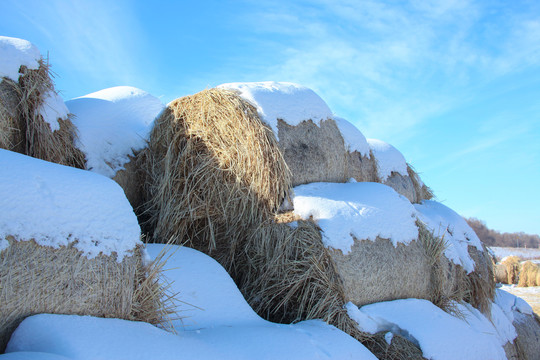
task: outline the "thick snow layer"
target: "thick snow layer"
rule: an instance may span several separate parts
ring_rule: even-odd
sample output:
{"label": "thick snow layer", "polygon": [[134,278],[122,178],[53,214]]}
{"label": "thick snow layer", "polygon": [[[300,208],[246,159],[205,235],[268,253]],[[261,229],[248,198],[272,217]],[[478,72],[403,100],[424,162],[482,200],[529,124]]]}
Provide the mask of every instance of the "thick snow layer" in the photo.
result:
{"label": "thick snow layer", "polygon": [[313,90],[297,84],[284,82],[276,82],[270,81],[268,82],[230,83],[219,85],[218,88],[226,89],[235,91],[243,98],[255,106],[260,116],[272,129],[277,137],[278,133],[277,123],[279,118],[288,124],[295,126],[306,120],[312,120],[315,124],[319,124],[321,120],[332,119],[332,112],[328,106]]}
{"label": "thick snow layer", "polygon": [[415,224],[416,212],[413,206],[405,197],[401,196],[391,188],[383,184],[364,182],[356,183],[312,183],[295,187],[293,201],[295,213],[305,220],[313,217],[323,231],[323,241],[326,246],[341,250],[346,255],[354,243],[353,236],[359,240],[370,240],[375,241],[377,237],[390,239],[395,246],[399,243],[407,244],[418,238],[418,229]]}
{"label": "thick snow layer", "polygon": [[49,123],[52,131],[56,131],[60,128],[59,124],[58,119],[66,120],[69,112],[62,98],[54,91],[51,90],[44,95],[43,102],[39,110],[40,114],[42,115],[45,122]]}
{"label": "thick snow layer", "polygon": [[494,303],[498,305],[512,322],[514,322],[513,311],[518,311],[524,314],[532,315],[533,311],[532,307],[523,299],[507,291],[511,285],[496,289],[495,299],[494,297]]}
{"label": "thick snow layer", "polygon": [[444,252],[445,256],[454,263],[461,266],[469,273],[474,270],[474,262],[468,252],[468,246],[470,245],[477,248],[478,250],[483,251],[482,244],[474,231],[461,216],[451,209],[438,202],[430,200],[425,200],[420,204],[415,204],[414,206],[418,212],[418,218],[426,225],[428,229],[432,230],[436,236],[443,238],[446,242],[447,246]]}
{"label": "thick snow layer", "polygon": [[383,141],[375,139],[366,139],[378,163],[378,175],[382,181],[386,181],[393,171],[404,176],[408,176],[407,165],[405,158],[395,147]]}
{"label": "thick snow layer", "polygon": [[26,318],[13,334],[7,348],[7,352],[26,351],[46,352],[60,355],[75,360],[113,360],[124,359],[137,360],[158,359],[162,360],[175,359],[197,360],[284,359],[306,360],[317,359],[376,359],[367,349],[354,339],[345,337],[342,332],[325,324],[321,321],[306,321],[296,325],[285,325],[271,324],[265,327],[255,326],[239,326],[205,329],[194,331],[181,331],[176,335],[165,331],[146,323],[115,319],[98,318],[87,316],[42,314]]}
{"label": "thick snow layer", "polygon": [[360,325],[360,330],[373,332],[389,331],[407,338],[419,345],[425,358],[436,360],[453,359],[489,360],[507,359],[500,340],[500,336],[488,319],[475,309],[467,305],[456,304],[466,319],[461,319],[450,315],[426,300],[414,299],[404,299],[372,304],[361,307],[359,311],[372,320],[378,325],[375,331],[371,327],[364,330]]}
{"label": "thick snow layer", "polygon": [[181,299],[184,304],[180,304],[178,316],[183,316],[184,320],[173,323],[178,329],[183,327],[187,330],[194,330],[219,326],[231,326],[243,323],[261,324],[266,322],[257,315],[247,303],[229,275],[216,260],[192,248],[173,246],[167,247],[161,244],[147,244],[146,248],[149,255],[154,260],[163,249],[168,250],[166,258],[170,256],[166,262],[164,275],[172,282],[173,292],[178,291]]}
{"label": "thick snow layer", "polygon": [[5,150],[0,151],[0,208],[9,210],[0,214],[0,239],[12,234],[18,240],[35,239],[38,244],[57,248],[76,241],[74,246],[91,259],[100,253],[110,255],[115,251],[118,255],[118,261],[131,252],[140,241],[140,228],[134,213],[120,186],[110,179],[90,172],[48,162]]}
{"label": "thick snow layer", "polygon": [[343,137],[345,143],[346,149],[350,152],[358,151],[361,155],[369,157],[370,155],[370,147],[365,137],[359,129],[354,125],[350,122],[345,119],[337,117],[333,117]]}
{"label": "thick snow layer", "polygon": [[111,178],[130,161],[129,156],[133,156],[135,152],[146,147],[148,136],[154,120],[163,109],[164,105],[159,99],[142,90],[133,87],[119,86],[92,93],[66,102],[69,111],[75,115],[73,122],[79,131],[79,139],[75,145],[85,153],[88,169]]}
{"label": "thick snow layer", "polygon": [[[304,321],[293,325],[276,324],[263,320],[253,312],[226,271],[213,259],[195,250],[183,247],[171,246],[166,256],[165,274],[171,282],[171,291],[179,293],[178,297],[187,304],[179,303],[178,314],[187,318],[175,323],[177,335],[169,333],[145,323],[114,319],[60,315],[37,315],[25,319],[14,333],[8,345],[7,351],[38,351],[58,354],[74,359],[179,359],[198,359],[202,360],[227,359],[372,359],[376,359],[362,344],[341,331],[319,320]],[[163,245],[148,245],[147,251],[154,258],[167,246]]]}
{"label": "thick snow layer", "polygon": [[0,36],[0,82],[3,77],[11,78],[10,79],[17,82],[19,78],[19,68],[24,65],[29,69],[37,69],[39,66],[39,61],[41,57],[40,53],[36,46],[25,40],[10,37]]}

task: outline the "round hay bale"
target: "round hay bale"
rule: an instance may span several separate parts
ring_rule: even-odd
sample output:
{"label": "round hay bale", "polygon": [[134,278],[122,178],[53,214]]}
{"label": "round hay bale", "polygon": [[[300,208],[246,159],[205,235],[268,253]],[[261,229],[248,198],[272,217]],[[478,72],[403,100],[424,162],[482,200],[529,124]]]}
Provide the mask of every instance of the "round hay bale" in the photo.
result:
{"label": "round hay bale", "polygon": [[34,241],[18,241],[13,237],[9,236],[4,239],[10,244],[0,254],[0,345],[0,352],[4,350],[11,335],[20,322],[28,316],[41,313],[69,314],[86,315],[144,321],[160,325],[164,320],[160,302],[162,291],[156,278],[149,278],[149,268],[143,264],[140,246],[132,256],[125,256],[120,263],[115,257],[99,255],[89,260],[82,252],[72,246],[62,247],[58,249],[39,245]]}
{"label": "round hay bale", "polygon": [[508,256],[502,259],[501,264],[506,268],[507,278],[505,284],[517,284],[518,282],[520,270],[521,269],[520,258],[516,256]]}
{"label": "round hay bale", "polygon": [[76,134],[64,103],[55,90],[50,74],[49,65],[44,62],[35,46],[24,40],[4,37],[0,37],[2,56],[11,59],[6,63],[13,65],[12,69],[0,69],[0,73],[3,77],[0,81],[0,147],[6,149],[41,159],[61,164],[80,168],[84,168],[84,156],[74,145]]}
{"label": "round hay bale", "polygon": [[377,168],[377,164],[374,155],[370,152],[370,156],[366,156],[356,151],[348,152],[347,157],[348,155],[348,178],[353,178],[357,181],[368,182],[380,182],[378,175]]}
{"label": "round hay bale", "polygon": [[18,121],[18,116],[17,109],[20,102],[20,96],[17,85],[12,79],[4,78],[0,80],[0,148],[7,149],[11,149],[18,152],[24,152],[24,147],[23,136],[17,127]]}
{"label": "round hay bale", "polygon": [[533,313],[532,315],[525,314],[515,311],[514,313],[514,320],[513,324],[518,335],[514,342],[520,359],[527,360],[538,359],[538,355],[540,354],[540,321],[537,315]]}
{"label": "round hay bale", "polygon": [[467,294],[464,299],[468,303],[478,309],[489,318],[491,313],[491,305],[495,296],[495,284],[493,266],[490,255],[485,246],[484,245],[482,251],[475,247],[468,245],[468,252],[474,262],[474,270],[466,275],[467,290]]}
{"label": "round hay bale", "polygon": [[356,239],[349,255],[344,255],[340,250],[330,249],[329,252],[343,283],[346,301],[350,301],[359,306],[377,302],[408,298],[432,299],[432,268],[429,262],[424,248],[420,242],[413,241],[407,245],[400,243],[395,247],[389,239],[379,238],[375,241],[368,240],[360,241]]}
{"label": "round hay bale", "polygon": [[405,339],[399,339],[389,347],[381,336],[368,334],[358,330],[356,322],[349,317],[344,307],[347,301],[342,279],[328,250],[323,244],[320,229],[313,221],[300,220],[287,222],[293,216],[284,214],[258,227],[238,252],[243,258],[237,262],[232,275],[247,301],[263,318],[276,322],[289,323],[309,319],[322,319],[342,330],[361,342],[381,359],[408,359],[408,354],[418,354],[419,348]]}
{"label": "round hay bale", "polygon": [[508,284],[508,276],[507,267],[503,264],[494,264],[494,268],[495,280],[497,283]]}
{"label": "round hay bale", "polygon": [[156,120],[150,136],[149,146],[146,152],[146,169],[148,173],[146,214],[150,217],[145,229],[152,234],[151,240],[156,242],[171,241],[178,244],[188,242],[195,248],[223,259],[222,265],[228,269],[233,260],[229,255],[234,252],[234,247],[248,235],[251,227],[257,226],[277,211],[290,189],[290,175],[274,135],[269,127],[262,123],[255,108],[232,91],[212,89],[172,101]]}
{"label": "round hay bale", "polygon": [[412,203],[419,203],[423,200],[430,200],[433,196],[431,190],[421,181],[419,176],[412,167],[406,161],[403,155],[396,148],[389,144],[380,140],[374,139],[367,139],[371,152],[373,153],[377,163],[378,175],[380,182],[393,188],[400,194],[404,196]]}
{"label": "round hay bale", "polygon": [[162,322],[167,312],[162,297],[164,288],[158,283],[159,267],[143,263],[143,258],[140,228],[131,208],[120,187],[109,179],[86,171],[47,162],[5,150],[0,150],[0,167],[10,171],[0,172],[0,206],[11,211],[4,212],[0,218],[0,350],[2,350],[11,333],[20,321],[29,315],[43,312],[114,317],[158,323]]}
{"label": "round hay bale", "polygon": [[[347,161],[349,155],[345,149],[344,142],[336,122],[332,119],[321,120],[317,126],[312,120],[304,121],[297,125],[290,125],[282,120],[278,120],[279,147],[283,154],[285,161],[292,173],[292,186],[316,182],[346,182],[350,177]],[[360,162],[360,171],[369,166],[362,167]]]}
{"label": "round hay bale", "polygon": [[521,270],[519,273],[519,279],[517,287],[524,287],[537,286],[537,278],[539,271],[538,265],[530,261],[525,261],[521,266]]}

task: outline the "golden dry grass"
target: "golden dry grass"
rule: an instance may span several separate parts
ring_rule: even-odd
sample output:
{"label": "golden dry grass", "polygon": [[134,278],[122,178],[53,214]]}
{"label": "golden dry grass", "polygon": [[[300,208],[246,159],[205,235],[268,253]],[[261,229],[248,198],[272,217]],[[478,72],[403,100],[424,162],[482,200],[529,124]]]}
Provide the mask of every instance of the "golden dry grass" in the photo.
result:
{"label": "golden dry grass", "polygon": [[500,263],[505,267],[506,271],[507,278],[505,282],[507,284],[517,284],[518,282],[519,275],[521,266],[520,263],[520,258],[516,256],[508,256]]}
{"label": "golden dry grass", "polygon": [[522,264],[521,269],[519,273],[519,280],[517,286],[520,287],[525,287],[540,286],[540,283],[537,282],[537,280],[540,270],[538,265],[530,261],[527,261]]}
{"label": "golden dry grass", "polygon": [[125,257],[120,263],[114,257],[100,255],[92,259],[88,259],[72,246],[57,248],[39,246],[34,240],[26,241],[17,241],[14,237],[8,236],[9,247],[0,253],[0,340],[0,352],[3,350],[12,332],[21,321],[28,316],[41,313],[70,314],[87,315],[145,321],[168,328],[168,317],[172,310],[170,299],[166,294],[168,290],[158,280],[162,264],[158,261],[150,266],[143,265],[140,249],[135,249],[133,256]]}
{"label": "golden dry grass", "polygon": [[146,165],[148,180],[146,185],[147,199],[145,215],[150,218],[145,227],[152,235],[151,241],[158,242],[171,240],[177,244],[188,243],[198,249],[222,258],[222,265],[232,264],[236,247],[248,236],[251,227],[257,226],[276,212],[290,190],[290,174],[272,132],[259,118],[256,109],[233,92],[222,90],[212,89],[173,101],[156,121],[150,136],[150,142],[146,154]]}
{"label": "golden dry grass", "polygon": [[423,200],[428,200],[433,199],[434,195],[431,189],[426,185],[422,183],[418,174],[410,164],[407,164],[407,171],[415,189],[416,198],[414,202],[419,204]]}

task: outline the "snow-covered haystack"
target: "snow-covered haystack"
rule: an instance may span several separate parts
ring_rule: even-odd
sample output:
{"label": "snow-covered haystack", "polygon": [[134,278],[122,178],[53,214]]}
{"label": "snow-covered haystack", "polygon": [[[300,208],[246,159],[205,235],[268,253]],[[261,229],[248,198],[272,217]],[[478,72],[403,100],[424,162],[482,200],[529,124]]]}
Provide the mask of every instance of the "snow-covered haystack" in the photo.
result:
{"label": "snow-covered haystack", "polygon": [[139,320],[155,323],[163,321],[165,314],[162,304],[162,287],[157,281],[158,269],[144,264],[139,225],[133,211],[119,186],[109,179],[93,173],[32,158],[13,152],[0,149],[0,207],[5,210],[0,218],[0,351],[2,351],[12,331],[27,316],[40,313],[76,314]]}
{"label": "snow-covered haystack", "polygon": [[277,211],[290,190],[290,175],[271,130],[260,120],[255,108],[231,91],[212,89],[172,101],[154,123],[146,156],[149,176],[147,185],[148,193],[148,227],[154,242],[162,242],[189,243],[196,248],[224,259],[223,265],[228,268],[227,263],[232,264],[235,246],[247,236],[247,229],[258,225]]}
{"label": "snow-covered haystack", "polygon": [[401,153],[388,144],[375,140],[368,142],[362,133],[352,124],[344,119],[334,116],[327,104],[311,89],[292,83],[268,82],[222,84],[218,88],[233,90],[256,108],[260,116],[273,130],[286,162],[292,173],[293,186],[316,182],[347,182],[351,177],[360,182],[381,182],[392,187],[399,193],[405,196],[412,202],[418,203],[422,200],[432,198],[431,190],[423,184],[418,175],[405,161]]}
{"label": "snow-covered haystack", "polygon": [[345,300],[361,305],[382,301],[413,297],[434,300],[435,284],[441,283],[435,281],[434,265],[443,249],[443,243],[423,227],[420,232],[417,223],[417,212],[408,200],[400,196],[390,187],[375,183],[346,183],[342,184],[322,183],[311,183],[294,188],[295,195],[293,199],[294,213],[302,219],[313,219],[321,227],[323,248],[327,251],[343,284]]}
{"label": "snow-covered haystack", "polygon": [[[540,318],[533,311],[530,305],[521,298],[500,289],[497,289],[491,314],[492,322],[500,333],[506,328],[509,336],[507,336],[509,342],[506,344],[505,349],[508,359],[526,360],[533,359],[537,359],[540,352]],[[514,329],[509,329],[505,322],[505,317],[511,324]]]}
{"label": "snow-covered haystack", "polygon": [[252,83],[233,83],[221,85],[217,88],[232,90],[255,107],[262,120],[270,126],[279,142],[279,147],[292,174],[292,182],[294,186],[301,184],[320,181],[337,182],[344,182],[348,180],[347,151],[339,128],[333,117],[332,112],[325,102],[313,91],[297,84],[272,82],[256,82]]}
{"label": "snow-covered haystack", "polygon": [[444,245],[443,254],[437,267],[443,279],[442,287],[445,297],[458,300],[463,299],[486,314],[490,312],[490,305],[494,296],[495,285],[492,260],[487,250],[478,237],[462,217],[451,209],[440,203],[430,200],[426,200],[414,205],[418,218],[432,233],[435,237],[441,239]]}
{"label": "snow-covered haystack", "polygon": [[113,179],[121,186],[134,209],[141,205],[144,181],[144,173],[141,168],[143,161],[141,152],[147,145],[150,130],[154,120],[164,107],[160,100],[144,91],[133,87],[121,86],[106,89],[67,101],[66,104],[70,112],[75,115],[72,121],[80,134],[75,144],[85,155],[87,169]]}
{"label": "snow-covered haystack", "polygon": [[76,134],[65,104],[55,90],[49,71],[49,67],[41,57],[38,49],[28,41],[19,39],[0,36],[0,148],[14,151],[45,160],[61,164],[80,168],[84,168],[84,156],[74,145]]}
{"label": "snow-covered haystack", "polygon": [[412,203],[419,203],[423,200],[430,200],[433,196],[432,191],[421,181],[419,176],[412,167],[406,161],[404,157],[396,148],[389,144],[380,140],[372,139],[367,139],[370,149],[377,161],[378,167],[378,175],[380,182],[391,187],[399,193],[407,198]]}

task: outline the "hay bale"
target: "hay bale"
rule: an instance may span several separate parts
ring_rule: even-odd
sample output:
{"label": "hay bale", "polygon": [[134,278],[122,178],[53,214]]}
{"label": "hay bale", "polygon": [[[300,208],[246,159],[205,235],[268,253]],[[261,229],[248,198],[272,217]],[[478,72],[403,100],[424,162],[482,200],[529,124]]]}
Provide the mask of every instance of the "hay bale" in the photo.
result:
{"label": "hay bale", "polygon": [[538,355],[540,354],[540,320],[536,314],[525,314],[515,311],[514,314],[514,320],[513,324],[518,335],[514,341],[520,360],[529,360],[538,359]]}
{"label": "hay bale", "polygon": [[497,283],[508,284],[508,276],[507,267],[503,264],[494,264],[494,272],[495,280]]}
{"label": "hay bale", "polygon": [[47,162],[4,150],[0,150],[0,167],[11,171],[0,172],[0,207],[11,210],[2,214],[0,221],[0,350],[2,351],[11,333],[21,320],[30,315],[43,312],[114,317],[158,323],[162,322],[167,312],[162,297],[164,288],[158,283],[159,267],[143,263],[142,244],[140,240],[140,229],[132,210],[120,187],[107,178],[86,171]]}
{"label": "hay bale", "polygon": [[6,70],[0,69],[0,74],[4,74],[1,83],[0,96],[0,147],[44,160],[80,168],[84,168],[84,155],[73,145],[77,136],[66,107],[54,88],[48,65],[41,58],[37,49],[27,41],[11,38],[1,37],[2,49],[2,57],[6,56],[12,59],[8,63],[15,64],[16,71],[13,69],[6,74]]}
{"label": "hay bale", "polygon": [[30,315],[46,313],[87,315],[145,321],[155,324],[160,324],[165,321],[159,300],[162,290],[156,279],[149,278],[150,268],[142,263],[141,247],[137,249],[132,256],[127,256],[119,263],[115,257],[102,255],[89,259],[73,246],[62,247],[58,249],[38,245],[35,240],[19,241],[8,235],[5,239],[9,244],[5,250],[0,253],[0,334],[0,352],[4,350],[11,335],[20,322]]}
{"label": "hay bale", "polygon": [[521,270],[519,273],[519,280],[517,286],[522,287],[538,286],[540,283],[537,283],[537,279],[539,272],[539,268],[538,264],[536,264],[530,261],[525,261],[521,266]]}
{"label": "hay bale", "polygon": [[297,125],[290,125],[282,120],[278,120],[279,147],[292,174],[292,186],[315,182],[346,182],[350,177],[347,161],[348,156],[341,133],[334,119],[327,119],[315,124],[312,120],[304,121]]}
{"label": "hay bale", "polygon": [[468,289],[467,294],[464,299],[465,301],[481,311],[485,315],[489,317],[491,312],[491,305],[495,296],[495,284],[493,266],[489,253],[485,247],[481,250],[473,246],[468,246],[468,252],[474,262],[475,266],[474,270],[466,275],[467,289]]}
{"label": "hay bale", "polygon": [[507,277],[504,283],[509,284],[517,284],[518,282],[521,265],[520,262],[520,258],[516,256],[507,256],[501,260],[501,265],[505,266]]}
{"label": "hay bale", "polygon": [[234,259],[228,255],[234,253],[235,246],[247,236],[250,227],[257,226],[277,211],[290,189],[290,179],[289,172],[272,131],[260,119],[254,107],[231,91],[212,89],[173,101],[157,119],[151,133],[149,146],[146,152],[146,169],[149,175],[147,186],[147,214],[150,218],[145,228],[152,233],[151,241],[158,242],[171,240],[178,244],[187,242],[197,249],[224,259],[222,265],[229,269]]}
{"label": "hay bale", "polygon": [[371,151],[376,159],[378,171],[378,175],[380,182],[393,188],[400,194],[404,196],[412,203],[419,203],[423,200],[428,200],[433,197],[433,193],[421,180],[419,176],[412,167],[406,161],[404,157],[396,148],[389,144],[380,140],[374,139],[367,139]]}
{"label": "hay bale", "polygon": [[330,249],[329,252],[339,274],[343,281],[346,300],[360,306],[377,302],[408,298],[432,299],[431,277],[431,267],[422,244],[416,240],[406,245],[401,243],[394,247],[391,241],[387,239],[377,238],[377,241],[355,239],[351,252],[345,256],[340,250]]}

